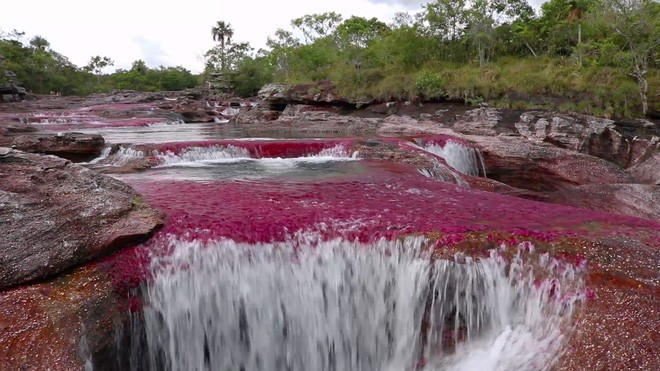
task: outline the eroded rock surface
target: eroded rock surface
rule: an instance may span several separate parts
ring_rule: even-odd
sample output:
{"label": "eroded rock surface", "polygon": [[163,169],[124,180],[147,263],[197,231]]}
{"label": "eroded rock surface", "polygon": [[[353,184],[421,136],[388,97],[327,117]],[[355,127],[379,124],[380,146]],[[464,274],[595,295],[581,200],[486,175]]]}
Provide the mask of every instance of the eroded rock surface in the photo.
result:
{"label": "eroded rock surface", "polygon": [[[364,239],[422,233],[439,240],[438,254],[451,258],[457,251],[481,257],[500,242],[536,241],[540,251],[568,262],[586,262],[587,286],[592,293],[576,315],[575,331],[555,369],[658,369],[657,336],[650,331],[658,321],[659,280],[657,266],[660,255],[658,238],[660,162],[658,125],[642,121],[619,121],[541,111],[518,111],[405,102],[382,103],[363,110],[333,93],[331,83],[265,87],[261,102],[254,107],[249,101],[215,102],[190,94],[124,92],[87,98],[48,99],[11,106],[20,112],[0,112],[0,121],[23,126],[19,121],[72,120],[68,115],[84,113],[90,122],[98,117],[112,126],[152,124],[161,119],[226,122],[229,111],[241,111],[228,126],[252,135],[275,133],[297,135],[340,133],[349,140],[238,141],[211,139],[200,142],[121,145],[143,154],[122,159],[119,144],[95,164],[100,171],[129,172],[146,171],[131,178],[152,204],[160,206],[172,218],[159,236],[169,234],[199,238],[227,237],[252,242],[283,240],[285,233],[326,225],[332,238],[347,232],[350,237]],[[0,369],[13,369],[26,364],[62,369],[81,368],[84,343],[89,354],[98,354],[110,341],[113,328],[126,321],[125,292],[143,282],[148,261],[138,248],[124,250],[102,262],[66,270],[145,236],[162,220],[125,186],[58,159],[2,149],[0,153],[0,226],[9,232],[0,237],[0,246],[11,246],[17,253],[10,258],[0,249],[10,268],[0,272],[0,343]],[[279,181],[245,182],[226,181],[188,182],[149,179],[148,173],[163,160],[153,153],[180,155],[191,148],[241,146],[254,158],[303,157],[340,143],[364,160],[366,173],[311,184],[282,186]],[[444,135],[438,146],[451,140],[482,151],[488,178],[460,174],[441,158],[424,150],[418,138]],[[26,286],[14,285],[63,271],[69,273]],[[32,115],[47,106],[57,112]],[[11,138],[20,133],[3,130]]]}
{"label": "eroded rock surface", "polygon": [[41,279],[144,240],[164,222],[160,213],[149,208],[131,188],[116,180],[57,157],[25,153],[4,148],[0,158],[0,228],[3,232],[0,236],[0,289],[30,281]]}
{"label": "eroded rock surface", "polygon": [[35,135],[29,136],[25,135],[14,138],[12,142],[12,147],[27,152],[53,155],[73,161],[88,161],[96,157],[102,152],[105,142],[104,138],[98,134],[86,134],[74,132],[61,133],[46,135]]}

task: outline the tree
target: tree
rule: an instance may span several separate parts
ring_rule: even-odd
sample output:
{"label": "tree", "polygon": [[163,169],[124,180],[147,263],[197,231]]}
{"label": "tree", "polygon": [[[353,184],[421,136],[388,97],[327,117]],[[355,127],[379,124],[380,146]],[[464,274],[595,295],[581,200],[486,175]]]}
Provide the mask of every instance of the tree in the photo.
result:
{"label": "tree", "polygon": [[290,76],[292,61],[291,62],[293,50],[301,46],[300,42],[295,38],[291,32],[280,28],[276,30],[274,37],[267,37],[267,46],[272,49],[268,54],[268,58],[271,62],[270,63],[274,68],[273,74],[282,76],[286,82]]}
{"label": "tree", "polygon": [[451,43],[457,41],[464,31],[465,24],[466,0],[437,0],[426,4],[424,17],[433,33],[441,38],[442,41],[449,40]]}
{"label": "tree", "polygon": [[217,46],[209,50],[205,55],[207,59],[207,66],[215,70],[228,71],[233,70],[240,61],[248,56],[252,52],[253,48],[247,43],[236,43],[226,47]]}
{"label": "tree", "polygon": [[570,0],[567,5],[568,17],[568,22],[571,23],[575,21],[577,22],[578,29],[577,42],[577,56],[578,64],[581,68],[582,64],[582,22],[585,15],[587,11],[589,4],[589,0]]}
{"label": "tree", "polygon": [[341,40],[353,46],[364,48],[368,46],[374,38],[382,35],[390,30],[387,25],[376,18],[367,19],[362,17],[353,16],[340,24],[337,28],[336,32]]}
{"label": "tree", "polygon": [[30,41],[30,46],[38,50],[45,50],[49,48],[50,47],[50,43],[44,38],[40,36],[34,36]]}
{"label": "tree", "polygon": [[97,56],[93,56],[88,64],[84,68],[85,71],[92,72],[97,76],[97,82],[99,85],[103,69],[110,67],[114,65],[114,61],[108,57],[104,56],[105,57]]}
{"label": "tree", "polygon": [[149,69],[144,61],[140,59],[141,60],[137,60],[132,63],[131,70],[143,75],[146,74]]}
{"label": "tree", "polygon": [[213,41],[218,41],[222,48],[223,48],[227,45],[231,44],[231,41],[234,34],[234,30],[232,29],[231,24],[223,21],[217,21],[216,25],[212,27],[212,33]]}
{"label": "tree", "polygon": [[468,25],[467,30],[472,42],[477,48],[480,67],[484,65],[488,58],[487,52],[490,48],[493,38],[493,32],[496,23],[494,10],[488,0],[476,0],[470,9],[466,11],[465,19]]}
{"label": "tree", "polygon": [[316,39],[325,37],[335,32],[336,29],[342,21],[342,16],[334,12],[325,12],[327,13],[306,15],[302,17],[296,18],[291,21],[291,25],[301,31],[305,39],[306,43],[314,42]]}
{"label": "tree", "polygon": [[631,76],[637,79],[642,107],[642,111],[645,116],[648,111],[648,83],[646,77],[651,59],[660,43],[660,4],[653,0],[602,0],[604,20],[605,24],[610,26],[624,41],[624,60]]}
{"label": "tree", "polygon": [[516,22],[512,24],[512,30],[515,36],[517,36],[525,46],[532,54],[536,58],[538,56],[534,49],[533,50],[532,44],[537,40],[538,36],[537,31],[532,22],[526,21],[528,22]]}
{"label": "tree", "polygon": [[227,68],[227,54],[229,45],[231,45],[232,39],[234,32],[230,24],[223,21],[218,21],[214,27],[212,27],[212,34],[213,40],[218,42],[219,46],[214,48],[207,53],[207,58],[212,57],[216,58],[219,62],[220,66],[220,70],[223,71]]}

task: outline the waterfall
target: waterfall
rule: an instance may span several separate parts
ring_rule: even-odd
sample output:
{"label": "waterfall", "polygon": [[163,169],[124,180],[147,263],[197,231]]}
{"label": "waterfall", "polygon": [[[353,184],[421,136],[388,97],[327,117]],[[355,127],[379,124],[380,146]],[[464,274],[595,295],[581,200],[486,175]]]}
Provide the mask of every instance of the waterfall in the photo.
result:
{"label": "waterfall", "polygon": [[145,157],[148,155],[143,151],[137,150],[131,147],[121,146],[113,152],[113,147],[105,147],[101,154],[96,158],[85,164],[90,165],[100,164],[101,165],[113,167],[119,167],[125,165],[133,160]]}
{"label": "waterfall", "polygon": [[483,156],[479,150],[469,147],[464,144],[449,139],[444,146],[430,143],[423,147],[427,151],[442,157],[448,165],[452,167],[459,172],[467,175],[476,176],[486,176],[486,171]]}
{"label": "waterfall", "polygon": [[186,149],[178,154],[168,151],[164,153],[156,152],[156,156],[160,158],[161,161],[159,166],[163,167],[172,166],[203,166],[216,163],[228,163],[242,161],[250,161],[257,162],[265,166],[271,166],[278,167],[287,166],[289,167],[294,166],[298,163],[317,163],[335,161],[345,161],[357,159],[357,156],[350,156],[343,145],[337,145],[333,147],[322,149],[318,154],[312,154],[300,157],[288,158],[272,157],[254,158],[248,149],[232,145],[217,145],[208,147],[191,147]]}
{"label": "waterfall", "polygon": [[247,149],[231,145],[223,146],[216,145],[207,147],[190,147],[178,154],[168,151],[157,155],[161,160],[161,166],[184,165],[189,165],[192,163],[217,162],[233,162],[251,158]]}
{"label": "waterfall", "polygon": [[104,148],[99,156],[84,164],[95,164],[105,159],[111,154],[112,148],[113,147],[108,146]]}
{"label": "waterfall", "polygon": [[501,251],[491,251],[490,257],[475,260],[459,257],[454,261],[435,259],[426,247],[428,241],[419,237],[366,244],[342,240],[324,241],[301,240],[269,244],[248,245],[228,240],[190,241],[171,238],[167,244],[172,253],[152,260],[154,279],[145,288],[144,329],[146,333],[146,355],[136,351],[133,357],[147,357],[151,369],[203,370],[541,370],[550,368],[562,345],[562,329],[570,320],[574,303],[583,297],[581,275],[569,265],[557,262],[547,256],[524,256],[525,245],[510,259],[500,258]]}

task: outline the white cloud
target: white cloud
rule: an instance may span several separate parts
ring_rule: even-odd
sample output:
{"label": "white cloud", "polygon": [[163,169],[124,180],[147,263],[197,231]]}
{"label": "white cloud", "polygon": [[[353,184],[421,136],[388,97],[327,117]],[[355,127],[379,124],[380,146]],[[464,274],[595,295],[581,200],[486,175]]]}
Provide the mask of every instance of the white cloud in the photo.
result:
{"label": "white cloud", "polygon": [[73,63],[83,67],[93,55],[107,56],[115,60],[115,68],[129,68],[134,60],[143,59],[151,68],[160,65],[181,65],[198,73],[203,67],[203,53],[213,46],[210,30],[217,20],[230,22],[235,31],[234,40],[238,42],[248,42],[256,49],[265,47],[267,35],[272,35],[277,28],[288,28],[291,19],[307,14],[335,11],[347,18],[351,16],[376,17],[388,23],[397,11],[416,11],[424,1],[406,0],[337,0],[326,2],[291,0],[261,1],[193,0],[170,2],[159,0],[116,0],[112,2],[88,0],[32,0],[28,1],[5,1],[0,12],[0,26],[3,31],[17,30],[26,32],[28,38],[37,35],[43,36],[50,42],[53,49],[69,57]]}

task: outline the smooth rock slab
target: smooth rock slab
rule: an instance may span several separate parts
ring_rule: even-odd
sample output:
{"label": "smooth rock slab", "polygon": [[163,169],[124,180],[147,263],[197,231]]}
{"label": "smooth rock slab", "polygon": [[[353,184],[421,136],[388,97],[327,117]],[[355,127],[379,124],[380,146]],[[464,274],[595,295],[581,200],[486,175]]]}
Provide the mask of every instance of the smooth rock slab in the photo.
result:
{"label": "smooth rock slab", "polygon": [[135,191],[121,182],[60,158],[3,149],[0,159],[0,232],[0,289],[47,277],[125,247],[144,241],[152,232],[163,224],[163,216],[146,205]]}
{"label": "smooth rock slab", "polygon": [[104,147],[105,142],[103,137],[98,134],[87,134],[72,132],[69,133],[55,134],[45,134],[37,136],[22,136],[18,137],[13,140],[12,146],[22,151],[55,155],[61,157],[74,161],[83,161],[92,159],[100,154]]}
{"label": "smooth rock slab", "polygon": [[660,185],[632,184],[602,184],[598,185],[584,185],[546,194],[546,198],[541,199],[542,201],[562,204],[596,211],[623,214],[660,221]]}

